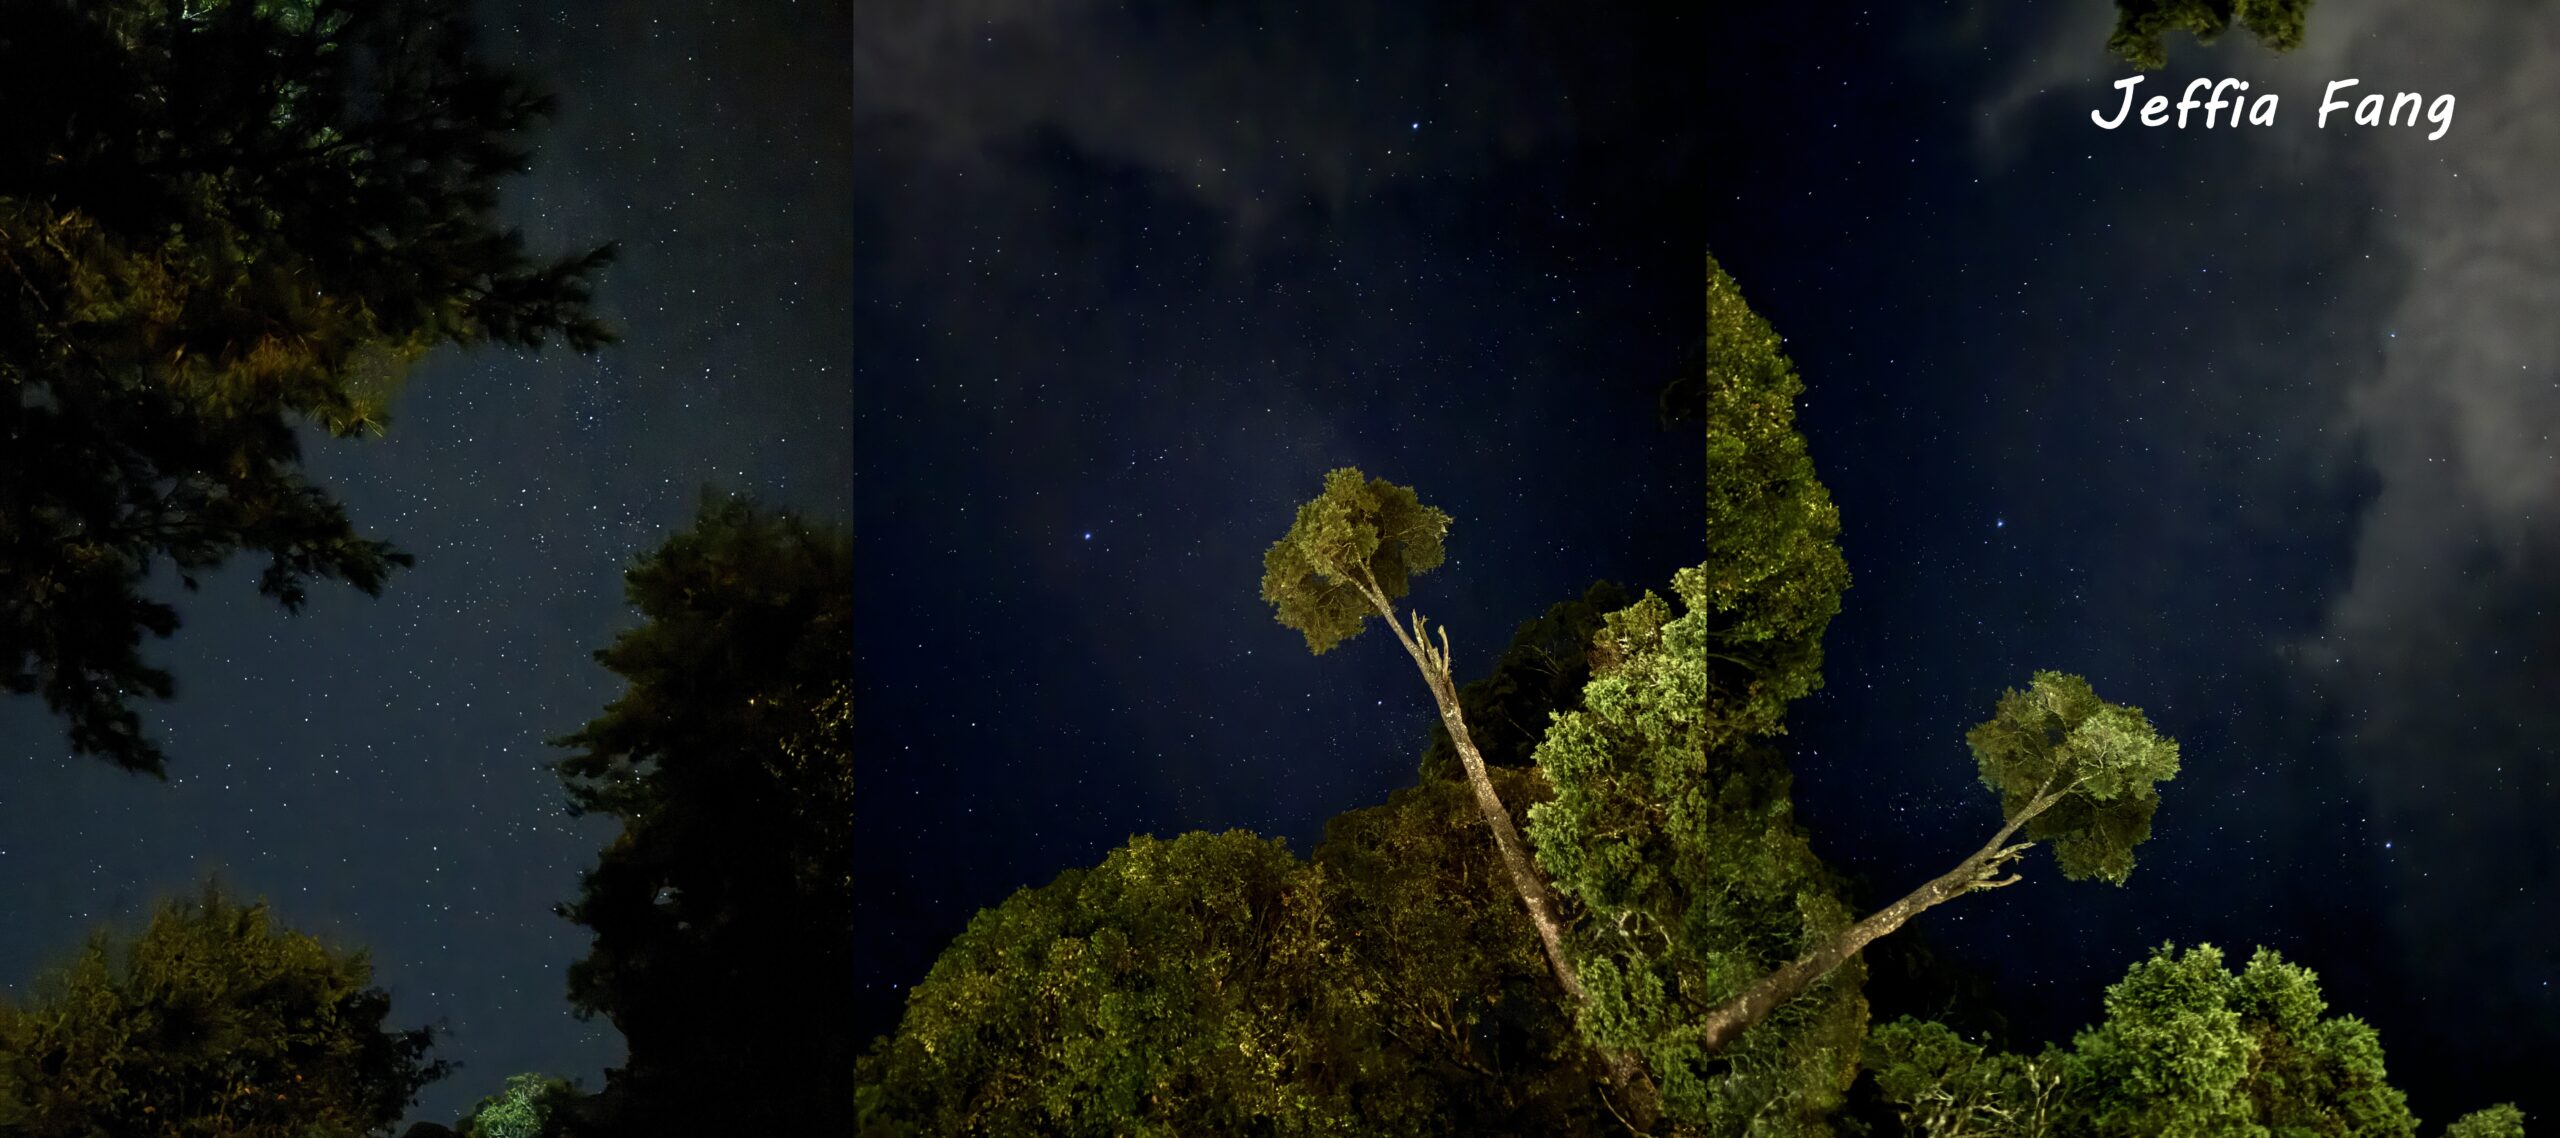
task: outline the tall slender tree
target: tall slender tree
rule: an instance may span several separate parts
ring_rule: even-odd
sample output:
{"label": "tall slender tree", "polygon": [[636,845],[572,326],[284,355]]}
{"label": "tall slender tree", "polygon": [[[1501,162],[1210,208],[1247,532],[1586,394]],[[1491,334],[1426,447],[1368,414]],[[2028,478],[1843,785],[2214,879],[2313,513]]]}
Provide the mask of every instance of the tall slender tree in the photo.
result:
{"label": "tall slender tree", "polygon": [[461,0],[17,0],[0,26],[0,290],[0,688],[40,695],[66,722],[72,750],[157,775],[164,756],[142,730],[134,700],[169,696],[174,678],[142,657],[145,639],[171,636],[181,618],[151,578],[165,567],[183,587],[239,554],[264,558],[258,589],[293,610],[313,580],[339,579],[372,594],[409,556],[359,531],[332,494],[308,481],[300,462],[304,427],[352,436],[383,429],[386,404],[411,365],[439,344],[597,347],[610,337],[588,310],[590,282],[609,248],[542,260],[497,219],[498,185],[528,162],[523,140],[552,104],[478,55]]}
{"label": "tall slender tree", "polygon": [[1582,985],[1562,946],[1563,921],[1551,889],[1535,867],[1469,730],[1450,667],[1445,626],[1436,645],[1418,612],[1407,626],[1392,607],[1409,590],[1411,577],[1438,567],[1444,559],[1448,514],[1421,504],[1412,490],[1345,467],[1327,473],[1322,494],[1301,506],[1288,533],[1267,551],[1261,591],[1281,624],[1302,633],[1311,652],[1321,655],[1357,633],[1370,615],[1382,618],[1420,670],[1505,865],[1510,881],[1526,908],[1555,975],[1573,1004],[1582,1001]]}
{"label": "tall slender tree", "polygon": [[623,825],[563,914],[594,932],[593,949],[570,970],[570,997],[582,1014],[605,1014],[624,1035],[630,1051],[595,1097],[562,1107],[575,1134],[787,1133],[850,1116],[853,1031],[851,556],[848,534],[735,498],[707,496],[694,524],[627,572],[627,595],[645,621],[596,655],[629,686],[599,717],[559,743],[575,752],[558,765],[575,812],[610,815]]}
{"label": "tall slender tree", "polygon": [[[1301,633],[1311,652],[1321,655],[1360,631],[1370,616],[1381,617],[1419,669],[1504,865],[1509,883],[1523,904],[1568,1007],[1579,1008],[1586,998],[1583,982],[1564,942],[1566,922],[1554,891],[1535,863],[1470,731],[1452,668],[1445,625],[1435,640],[1419,612],[1400,622],[1392,605],[1408,592],[1412,576],[1437,568],[1444,559],[1449,515],[1422,504],[1412,490],[1347,467],[1328,472],[1321,495],[1301,505],[1288,532],[1266,552],[1261,594],[1281,624]],[[1628,1097],[1627,1112],[1649,1123],[1658,1092],[1632,1055],[1608,1050],[1602,1056]]]}

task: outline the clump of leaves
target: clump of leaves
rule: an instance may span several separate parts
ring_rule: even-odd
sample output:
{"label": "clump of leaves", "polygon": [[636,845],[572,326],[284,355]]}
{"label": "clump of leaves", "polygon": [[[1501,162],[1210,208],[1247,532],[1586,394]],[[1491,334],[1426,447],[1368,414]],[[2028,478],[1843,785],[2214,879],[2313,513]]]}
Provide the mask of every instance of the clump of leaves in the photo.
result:
{"label": "clump of leaves", "polygon": [[1277,621],[1303,635],[1311,652],[1321,655],[1358,632],[1364,619],[1408,593],[1411,577],[1438,567],[1446,557],[1444,541],[1451,519],[1442,511],[1422,505],[1411,488],[1365,477],[1357,468],[1344,467],[1327,473],[1321,494],[1300,506],[1289,532],[1265,553],[1261,598],[1274,605]]}

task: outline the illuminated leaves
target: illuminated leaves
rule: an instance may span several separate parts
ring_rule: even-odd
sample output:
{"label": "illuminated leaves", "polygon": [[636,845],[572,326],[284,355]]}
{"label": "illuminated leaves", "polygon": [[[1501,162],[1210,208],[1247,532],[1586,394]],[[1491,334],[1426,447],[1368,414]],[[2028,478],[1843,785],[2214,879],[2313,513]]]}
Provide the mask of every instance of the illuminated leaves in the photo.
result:
{"label": "illuminated leaves", "polygon": [[1445,556],[1444,540],[1451,518],[1439,510],[1421,505],[1411,489],[1384,481],[1367,479],[1354,467],[1329,471],[1321,495],[1301,505],[1287,534],[1266,552],[1261,596],[1274,607],[1278,622],[1303,634],[1312,653],[1320,655],[1359,631],[1362,621],[1376,611],[1366,592],[1372,586],[1389,603],[1407,594],[1411,576],[1439,567]]}
{"label": "illuminated leaves", "polygon": [[2027,838],[2051,843],[2065,875],[2073,880],[2097,879],[2120,885],[2132,872],[2134,848],[2148,839],[2158,803],[2157,783],[2173,778],[2179,769],[2179,745],[2157,733],[2139,709],[2106,703],[2080,677],[2048,671],[2036,673],[2029,688],[2004,692],[1994,716],[1967,733],[1983,784],[2001,796],[2005,818],[2041,804],[2044,808],[2023,830]]}

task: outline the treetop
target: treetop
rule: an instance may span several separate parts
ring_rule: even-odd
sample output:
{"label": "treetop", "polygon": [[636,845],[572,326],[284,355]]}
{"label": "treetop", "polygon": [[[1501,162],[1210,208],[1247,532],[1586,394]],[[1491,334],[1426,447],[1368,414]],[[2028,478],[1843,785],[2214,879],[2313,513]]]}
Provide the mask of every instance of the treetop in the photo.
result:
{"label": "treetop", "polygon": [[2158,734],[2139,709],[2102,701],[2082,676],[2040,670],[2027,689],[2004,692],[1995,715],[1967,734],[1985,786],[2001,795],[2005,818],[2036,810],[2039,799],[2051,799],[2025,828],[2028,839],[2051,842],[2066,875],[2073,880],[2098,879],[2121,884],[2131,872],[2133,848],[2149,837],[2151,818],[2158,805],[2156,786],[2178,772],[2178,744]]}
{"label": "treetop", "polygon": [[1411,488],[1364,476],[1358,468],[1342,467],[1327,473],[1322,494],[1300,506],[1289,532],[1266,552],[1261,596],[1275,607],[1278,622],[1303,634],[1312,653],[1320,655],[1359,631],[1362,621],[1378,609],[1368,593],[1374,588],[1380,601],[1393,601],[1407,593],[1411,576],[1437,568],[1445,558],[1444,539],[1451,520],[1445,512],[1421,504]]}

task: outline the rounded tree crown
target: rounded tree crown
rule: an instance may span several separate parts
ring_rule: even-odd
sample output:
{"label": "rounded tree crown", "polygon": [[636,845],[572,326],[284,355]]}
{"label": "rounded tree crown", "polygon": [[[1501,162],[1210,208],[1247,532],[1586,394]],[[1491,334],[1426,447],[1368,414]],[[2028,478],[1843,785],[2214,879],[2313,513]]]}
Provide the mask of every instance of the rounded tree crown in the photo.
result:
{"label": "rounded tree crown", "polygon": [[1322,654],[1359,631],[1362,621],[1376,611],[1367,594],[1373,587],[1386,602],[1405,595],[1411,576],[1437,567],[1445,558],[1444,538],[1451,520],[1444,512],[1422,505],[1411,488],[1365,477],[1357,468],[1345,467],[1328,472],[1321,495],[1301,505],[1289,532],[1266,552],[1261,596],[1275,607],[1278,622],[1302,633],[1312,653]]}
{"label": "rounded tree crown", "polygon": [[2074,880],[2098,879],[2121,885],[2133,866],[2132,849],[2148,838],[2158,802],[2156,784],[2176,776],[2178,744],[2158,734],[2139,709],[2104,702],[2079,676],[2047,671],[2036,673],[2029,689],[2004,692],[1994,717],[1967,733],[1984,784],[2002,797],[2004,816],[2014,818],[2043,795],[2058,796],[2024,828],[2028,839],[2050,842],[2066,876]]}

